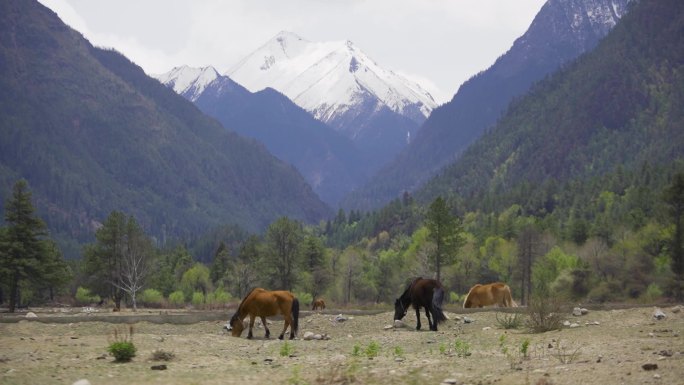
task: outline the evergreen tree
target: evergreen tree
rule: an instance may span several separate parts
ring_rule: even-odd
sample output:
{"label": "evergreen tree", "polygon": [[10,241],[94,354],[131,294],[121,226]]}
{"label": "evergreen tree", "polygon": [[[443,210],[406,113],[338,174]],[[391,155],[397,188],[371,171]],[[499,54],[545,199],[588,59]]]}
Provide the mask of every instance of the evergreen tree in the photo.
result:
{"label": "evergreen tree", "polygon": [[669,206],[671,215],[675,226],[671,249],[671,267],[675,277],[675,281],[673,287],[675,296],[678,300],[682,300],[683,296],[684,282],[684,222],[684,173],[677,173],[674,177],[671,185],[665,191],[665,200]]}
{"label": "evergreen tree", "polygon": [[435,243],[435,250],[431,259],[436,275],[437,281],[441,280],[441,267],[453,263],[457,252],[464,242],[462,225],[459,218],[451,214],[451,211],[444,199],[440,196],[435,199],[429,207],[426,219],[426,226],[429,231],[429,239]]}
{"label": "evergreen tree", "polygon": [[219,286],[219,282],[222,280],[228,269],[230,264],[230,255],[226,246],[224,242],[221,242],[219,246],[214,255],[214,259],[210,268],[210,276],[211,280],[215,286]]}
{"label": "evergreen tree", "polygon": [[273,285],[279,289],[284,290],[292,290],[296,280],[296,269],[299,264],[300,254],[300,245],[302,241],[302,231],[301,224],[286,217],[282,217],[269,226],[266,237],[268,251],[267,253],[271,267],[269,274],[269,279]]}
{"label": "evergreen tree", "polygon": [[58,271],[64,264],[58,252],[52,253],[44,239],[47,234],[44,222],[34,215],[34,208],[31,202],[31,194],[26,181],[22,179],[15,183],[12,195],[6,204],[5,219],[7,226],[0,237],[0,276],[7,284],[9,299],[9,312],[14,312],[20,298],[19,288],[24,282],[45,283],[46,279],[57,284],[65,277],[61,274],[58,279],[51,277],[49,273],[58,273],[47,271],[46,266],[59,265]]}
{"label": "evergreen tree", "polygon": [[86,246],[84,254],[86,266],[86,271],[90,276],[91,280],[88,286],[101,297],[110,298],[114,301],[116,310],[120,310],[121,302],[127,292],[134,299],[137,292],[141,288],[148,271],[149,261],[151,257],[151,244],[133,217],[128,218],[121,212],[115,211],[110,214],[101,228],[96,231],[96,242]]}

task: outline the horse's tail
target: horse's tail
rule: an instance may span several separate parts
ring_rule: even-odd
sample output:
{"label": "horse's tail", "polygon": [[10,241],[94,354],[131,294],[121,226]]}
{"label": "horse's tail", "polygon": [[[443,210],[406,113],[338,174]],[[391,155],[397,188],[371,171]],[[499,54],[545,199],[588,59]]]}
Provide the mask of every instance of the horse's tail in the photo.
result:
{"label": "horse's tail", "polygon": [[294,298],[292,304],[291,310],[292,316],[292,322],[291,329],[293,333],[293,335],[296,335],[298,331],[299,323],[299,302],[297,298]]}
{"label": "horse's tail", "polygon": [[434,289],[432,298],[433,320],[436,324],[440,323],[447,320],[447,318],[442,309],[442,304],[444,300],[445,292],[440,286]]}
{"label": "horse's tail", "polygon": [[516,302],[512,299],[511,289],[508,285],[504,285],[504,306],[509,307],[516,307],[518,306]]}

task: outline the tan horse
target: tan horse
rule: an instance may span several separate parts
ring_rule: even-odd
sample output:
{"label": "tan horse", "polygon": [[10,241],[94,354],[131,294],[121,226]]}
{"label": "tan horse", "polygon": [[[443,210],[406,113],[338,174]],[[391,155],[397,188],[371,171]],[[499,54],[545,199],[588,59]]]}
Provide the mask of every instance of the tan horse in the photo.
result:
{"label": "tan horse", "polygon": [[499,282],[488,284],[485,285],[477,284],[472,287],[465,298],[463,305],[464,308],[470,308],[488,306],[493,305],[505,307],[517,307],[517,304],[513,301],[510,288],[506,284]]}
{"label": "tan horse", "polygon": [[318,310],[316,309],[324,310],[326,307],[325,301],[323,299],[319,298],[313,302],[312,310]]}
{"label": "tan horse", "polygon": [[250,319],[249,326],[249,332],[247,338],[251,339],[253,336],[253,328],[256,317],[260,317],[265,330],[265,338],[270,338],[270,332],[265,317],[269,317],[282,314],[284,319],[284,327],[278,339],[283,339],[286,329],[290,326],[290,339],[294,339],[298,329],[299,307],[299,301],[290,291],[268,291],[262,288],[255,288],[242,300],[236,312],[232,317],[230,321],[230,326],[232,337],[239,337],[244,329],[244,325],[243,320],[249,315]]}

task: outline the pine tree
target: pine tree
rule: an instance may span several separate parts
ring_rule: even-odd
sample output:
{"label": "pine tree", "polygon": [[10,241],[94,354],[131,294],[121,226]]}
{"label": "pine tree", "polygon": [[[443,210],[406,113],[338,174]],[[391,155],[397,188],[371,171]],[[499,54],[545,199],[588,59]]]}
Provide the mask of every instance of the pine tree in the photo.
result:
{"label": "pine tree", "polygon": [[672,184],[665,190],[665,201],[670,207],[670,211],[675,227],[671,250],[671,261],[672,271],[675,276],[675,281],[673,286],[673,290],[676,298],[681,301],[684,296],[683,294],[684,282],[684,222],[684,173],[679,173],[674,176]]}
{"label": "pine tree", "polygon": [[43,221],[34,215],[34,208],[31,202],[31,194],[28,188],[28,183],[22,179],[14,184],[13,193],[6,205],[5,220],[8,226],[4,229],[0,245],[0,275],[7,284],[9,291],[9,312],[14,312],[19,298],[19,287],[22,282],[29,280],[39,282],[43,277],[45,272],[41,267],[46,255],[45,250],[45,245],[42,239],[47,235],[46,227]]}
{"label": "pine tree", "polygon": [[451,214],[450,209],[445,201],[442,197],[437,197],[431,204],[428,210],[426,221],[426,226],[429,231],[429,239],[433,241],[435,245],[435,252],[431,259],[436,273],[436,279],[441,281],[441,267],[454,262],[456,253],[463,243],[463,230],[459,218]]}

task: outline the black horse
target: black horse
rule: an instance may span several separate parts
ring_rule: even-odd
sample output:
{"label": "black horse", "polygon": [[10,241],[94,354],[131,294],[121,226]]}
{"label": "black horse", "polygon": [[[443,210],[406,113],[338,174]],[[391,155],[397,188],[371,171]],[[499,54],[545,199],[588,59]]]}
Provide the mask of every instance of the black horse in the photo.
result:
{"label": "black horse", "polygon": [[426,279],[419,277],[412,281],[404,292],[395,302],[395,311],[394,320],[401,320],[406,314],[410,305],[414,307],[416,311],[417,323],[416,329],[421,330],[420,311],[420,307],[424,307],[430,330],[437,331],[437,325],[447,319],[442,310],[442,306],[445,290],[439,281],[432,279]]}

